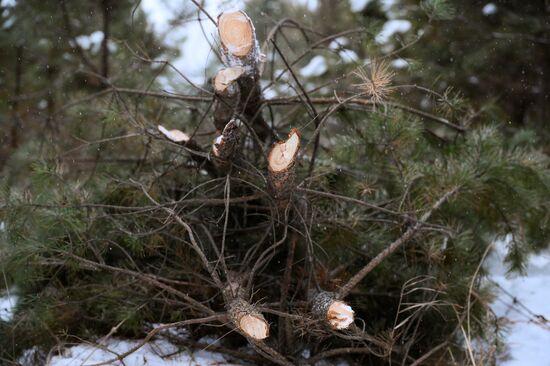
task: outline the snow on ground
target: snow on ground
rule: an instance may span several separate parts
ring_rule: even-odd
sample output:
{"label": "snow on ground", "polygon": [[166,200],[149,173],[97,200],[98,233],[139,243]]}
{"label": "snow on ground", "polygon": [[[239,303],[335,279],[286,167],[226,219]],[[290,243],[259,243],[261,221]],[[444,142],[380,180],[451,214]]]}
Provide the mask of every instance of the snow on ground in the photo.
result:
{"label": "snow on ground", "polygon": [[[221,366],[242,365],[242,363],[236,363],[229,361],[225,355],[215,352],[211,352],[207,350],[189,350],[178,347],[166,340],[162,339],[158,339],[150,342],[125,358],[123,364],[119,361],[109,364],[119,366],[208,366],[212,365]],[[85,344],[78,345],[65,349],[62,355],[53,356],[47,366],[81,366],[90,365],[103,362],[114,358],[139,344],[139,341],[132,341],[112,338],[103,343],[101,347]]]}
{"label": "snow on ground", "polygon": [[19,297],[15,293],[15,289],[12,289],[3,293],[0,297],[0,321],[8,322],[12,320],[17,302]]}
{"label": "snow on ground", "polygon": [[509,331],[506,336],[506,342],[509,348],[510,359],[501,361],[498,365],[507,366],[522,366],[527,365],[550,366],[550,251],[546,250],[539,254],[531,256],[528,263],[526,276],[512,275],[507,275],[507,270],[503,261],[505,256],[507,243],[512,239],[508,237],[495,243],[495,249],[489,257],[486,263],[490,273],[490,277],[501,289],[492,307],[497,316],[506,318],[509,322]]}

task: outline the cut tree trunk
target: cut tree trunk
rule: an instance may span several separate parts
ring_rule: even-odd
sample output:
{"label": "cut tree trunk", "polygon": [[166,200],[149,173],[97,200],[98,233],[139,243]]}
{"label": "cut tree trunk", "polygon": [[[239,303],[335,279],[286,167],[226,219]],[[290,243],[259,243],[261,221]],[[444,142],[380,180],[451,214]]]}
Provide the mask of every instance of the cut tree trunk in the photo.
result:
{"label": "cut tree trunk", "polygon": [[238,83],[240,88],[240,94],[239,109],[246,121],[251,127],[262,142],[266,142],[271,135],[271,130],[262,115],[262,107],[263,99],[260,84],[260,75],[261,55],[253,24],[249,17],[242,11],[221,13],[218,18],[218,30],[220,39],[222,58],[225,64],[229,67],[243,67],[243,72],[238,79]]}
{"label": "cut tree trunk", "polygon": [[214,107],[214,124],[217,130],[221,133],[229,121],[234,118],[237,114],[241,113],[239,109],[240,97],[240,89],[237,81],[241,75],[242,76],[245,71],[244,67],[238,66],[221,69],[213,79],[214,90],[216,97]]}
{"label": "cut tree trunk", "polygon": [[223,62],[230,66],[242,66],[251,70],[256,69],[259,62],[259,46],[257,41],[254,27],[252,22],[245,12],[241,11],[235,11],[231,12],[224,12],[218,16],[218,29],[222,51]]}
{"label": "cut tree trunk", "polygon": [[261,341],[269,336],[269,324],[260,312],[251,304],[245,300],[246,292],[243,282],[244,276],[230,270],[227,274],[227,284],[223,291],[224,299],[228,309],[228,314],[229,318],[238,330],[248,337],[256,341]]}
{"label": "cut tree trunk", "polygon": [[312,313],[318,318],[326,322],[332,329],[339,330],[347,329],[354,321],[354,312],[350,306],[344,302],[336,299],[336,294],[331,292],[321,291],[314,295],[312,302]]}
{"label": "cut tree trunk", "polygon": [[264,317],[254,306],[242,299],[238,298],[230,302],[228,314],[234,325],[245,335],[255,340],[263,340],[269,336],[269,325]]}
{"label": "cut tree trunk", "polygon": [[286,207],[294,189],[295,173],[295,167],[300,145],[300,132],[296,129],[292,129],[287,140],[275,143],[268,155],[268,175],[271,193],[278,202],[280,207]]}

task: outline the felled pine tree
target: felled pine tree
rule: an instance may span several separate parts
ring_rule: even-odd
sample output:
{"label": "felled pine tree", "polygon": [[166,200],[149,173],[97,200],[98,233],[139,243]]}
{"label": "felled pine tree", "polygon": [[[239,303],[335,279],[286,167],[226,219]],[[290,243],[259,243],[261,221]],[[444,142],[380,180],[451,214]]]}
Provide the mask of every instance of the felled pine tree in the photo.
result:
{"label": "felled pine tree", "polygon": [[[294,365],[343,358],[354,364],[456,364],[493,362],[499,342],[499,326],[488,306],[492,292],[483,282],[483,261],[496,237],[512,234],[509,262],[519,269],[531,245],[548,242],[548,201],[550,182],[547,158],[527,144],[509,144],[496,127],[481,121],[467,125],[401,103],[393,93],[393,76],[385,59],[372,59],[368,65],[346,75],[347,90],[327,91],[333,80],[320,81],[325,88],[306,88],[294,71],[287,48],[275,41],[282,26],[274,27],[264,45],[273,59],[266,60],[281,66],[294,93],[270,98],[263,97],[261,85],[263,58],[251,19],[242,11],[221,14],[217,20],[221,54],[225,67],[214,76],[211,91],[193,95],[153,93],[110,86],[117,101],[116,117],[125,123],[106,125],[108,135],[140,134],[132,143],[103,142],[101,158],[141,156],[136,163],[117,169],[97,167],[85,172],[69,164],[35,163],[30,183],[3,187],[1,218],[8,228],[2,237],[2,264],[10,286],[16,288],[21,298],[14,320],[0,324],[1,357],[14,360],[25,349],[38,344],[44,354],[60,342],[72,342],[75,337],[91,339],[116,330],[119,335],[150,338],[166,328],[185,327],[191,330],[192,339],[170,339],[184,346],[205,347],[195,341],[205,334],[222,337],[232,355],[259,364]],[[156,124],[152,122],[157,106],[173,101],[185,103],[202,112]],[[234,350],[246,346],[254,348],[256,355]],[[199,132],[213,129],[217,135]],[[143,97],[149,102],[138,108]]]}

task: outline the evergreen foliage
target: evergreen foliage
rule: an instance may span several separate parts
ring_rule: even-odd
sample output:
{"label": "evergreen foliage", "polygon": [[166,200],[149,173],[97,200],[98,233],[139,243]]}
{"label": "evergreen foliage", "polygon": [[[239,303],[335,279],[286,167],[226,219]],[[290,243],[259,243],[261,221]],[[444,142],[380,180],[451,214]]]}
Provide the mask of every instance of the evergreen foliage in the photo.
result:
{"label": "evergreen foliage", "polygon": [[[454,15],[474,6],[452,1],[425,0],[412,12],[424,14],[415,27],[426,27],[425,37],[398,55],[417,60],[420,69],[381,71],[388,79],[380,101],[360,85],[378,78],[373,71],[362,76],[354,72],[397,57],[372,40],[382,23],[378,0],[356,15],[344,8],[337,16],[369,27],[345,46],[371,62],[342,63],[337,52],[322,41],[317,51],[307,47],[330,34],[341,32],[337,25],[290,26],[278,32],[275,40],[286,60],[270,46],[263,77],[272,80],[307,49],[307,54],[277,83],[278,96],[266,98],[262,111],[279,138],[296,126],[302,134],[302,150],[297,167],[296,187],[288,207],[281,209],[270,194],[264,153],[272,141],[260,145],[243,126],[240,154],[227,173],[220,173],[208,151],[213,139],[210,86],[197,90],[185,85],[175,94],[162,92],[156,77],[168,71],[151,61],[165,52],[147,26],[144,13],[131,1],[112,2],[112,39],[117,48],[109,54],[110,73],[106,79],[88,69],[72,43],[57,2],[20,0],[6,12],[17,19],[0,38],[7,51],[1,61],[0,95],[14,95],[4,90],[15,82],[4,61],[16,57],[17,37],[24,39],[23,92],[30,94],[46,90],[47,106],[45,112],[36,98],[16,107],[22,124],[16,146],[7,148],[9,136],[3,137],[0,218],[6,229],[0,233],[0,265],[5,287],[15,289],[20,298],[13,321],[0,323],[0,358],[15,361],[25,350],[37,345],[44,356],[56,345],[97,338],[119,325],[117,336],[143,337],[153,324],[199,318],[228,311],[224,293],[196,251],[197,244],[225,284],[233,272],[248,277],[251,303],[259,306],[272,328],[266,343],[291,363],[306,362],[301,353],[310,349],[313,359],[325,351],[352,348],[356,351],[336,353],[356,364],[388,364],[388,360],[410,364],[426,355],[435,364],[495,363],[495,349],[500,349],[502,328],[488,307],[494,291],[483,279],[483,261],[495,239],[512,235],[507,260],[511,271],[522,271],[529,253],[547,247],[550,237],[550,175],[547,142],[535,119],[510,120],[506,104],[484,92],[497,88],[500,79],[478,91],[467,84],[464,72],[500,64],[476,46],[458,58],[460,66],[441,61],[454,49],[442,41],[462,20]],[[356,314],[356,326],[348,331],[329,330],[309,315],[310,290],[340,291],[366,264],[421,222],[413,236],[372,270],[345,298]],[[101,20],[98,2],[67,2],[74,36],[93,33]],[[248,6],[262,42],[271,29],[254,13],[264,11],[277,20],[298,9],[284,2],[264,2],[255,10],[253,0]],[[325,74],[302,80],[309,93],[306,99],[292,74],[318,54],[325,55],[330,67]],[[248,344],[244,337],[226,328],[190,324],[193,340],[207,334],[223,337],[236,348]],[[169,141],[156,131],[158,122],[188,132],[203,151]],[[533,4],[522,10],[510,5],[502,22],[510,21],[513,11],[524,11],[535,17]],[[321,130],[314,171],[310,170],[318,123]],[[1,102],[0,119],[7,120],[15,105]],[[101,51],[90,49],[85,53],[95,65],[100,63]],[[286,270],[291,270],[287,299],[281,296]],[[527,52],[495,41],[504,53]],[[320,15],[332,3],[320,0]],[[35,26],[46,30],[38,36],[32,34]],[[419,106],[424,98],[430,107]]]}

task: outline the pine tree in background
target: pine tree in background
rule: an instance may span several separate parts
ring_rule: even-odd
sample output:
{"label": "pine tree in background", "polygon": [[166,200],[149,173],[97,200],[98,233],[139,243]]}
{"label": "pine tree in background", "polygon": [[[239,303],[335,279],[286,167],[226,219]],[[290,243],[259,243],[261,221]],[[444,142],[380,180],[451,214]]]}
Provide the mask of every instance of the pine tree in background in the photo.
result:
{"label": "pine tree in background", "polygon": [[[182,8],[180,22],[198,17],[219,27],[215,51],[224,64],[205,86],[181,85],[179,93],[163,92],[156,77],[169,74],[170,65],[160,61],[167,53],[148,29],[143,12],[131,1],[66,2],[20,0],[0,13],[3,26],[0,92],[0,121],[11,128],[3,128],[0,218],[6,229],[0,233],[0,262],[4,285],[20,296],[14,319],[0,322],[0,358],[14,360],[35,345],[38,365],[62,347],[81,339],[94,340],[106,334],[149,339],[167,328],[185,327],[191,331],[191,339],[170,339],[184,347],[205,347],[196,341],[206,334],[224,338],[220,350],[257,364],[312,364],[341,357],[353,364],[494,364],[501,347],[501,325],[489,309],[493,289],[483,281],[483,262],[496,238],[512,234],[508,257],[511,270],[522,270],[527,254],[549,244],[550,171],[543,138],[545,83],[536,93],[523,85],[518,96],[498,96],[502,82],[519,80],[503,70],[494,77],[482,73],[488,66],[510,70],[530,58],[530,49],[501,45],[499,31],[489,40],[476,39],[477,29],[507,27],[510,22],[523,32],[517,42],[536,37],[535,50],[549,29],[537,15],[544,5],[516,8],[513,1],[498,7],[498,12],[483,16],[482,5],[443,1],[403,2],[385,10],[382,2],[372,1],[356,14],[339,2],[321,1],[315,14],[287,2],[249,2],[249,13],[206,14],[191,3]],[[376,39],[389,14],[415,20],[411,31],[382,44]],[[541,23],[528,30],[512,15],[524,12]],[[83,35],[108,34],[87,46]],[[523,113],[509,103],[529,99]],[[407,58],[408,70],[396,68],[395,59]],[[518,61],[497,62],[509,52],[516,54]],[[473,29],[456,32],[463,22]],[[496,41],[500,56],[491,52]],[[239,347],[252,347],[253,356]],[[317,62],[314,72],[304,71]]]}

